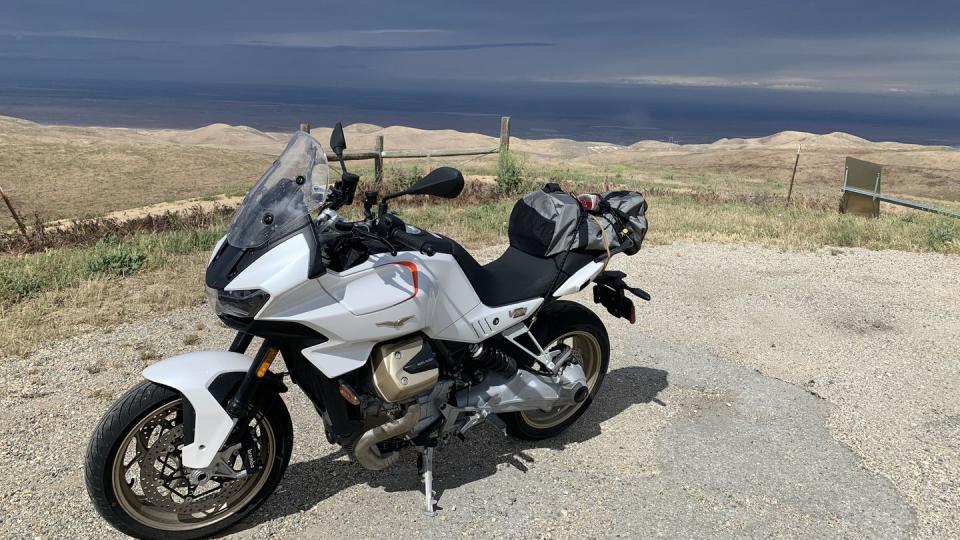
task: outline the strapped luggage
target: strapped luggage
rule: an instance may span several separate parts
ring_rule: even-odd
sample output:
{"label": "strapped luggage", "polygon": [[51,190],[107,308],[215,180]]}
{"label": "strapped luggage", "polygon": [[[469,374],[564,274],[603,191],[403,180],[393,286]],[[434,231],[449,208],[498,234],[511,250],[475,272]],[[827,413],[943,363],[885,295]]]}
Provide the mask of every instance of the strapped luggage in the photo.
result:
{"label": "strapped luggage", "polygon": [[575,196],[562,191],[557,184],[547,184],[544,188],[529,193],[516,203],[511,213],[508,230],[509,241],[512,246],[529,254],[541,257],[550,257],[568,250],[597,251],[615,250],[623,246],[623,252],[633,256],[639,249],[647,230],[647,221],[645,215],[647,204],[641,193],[633,191],[611,191],[600,194],[600,207],[591,213],[585,210]]}

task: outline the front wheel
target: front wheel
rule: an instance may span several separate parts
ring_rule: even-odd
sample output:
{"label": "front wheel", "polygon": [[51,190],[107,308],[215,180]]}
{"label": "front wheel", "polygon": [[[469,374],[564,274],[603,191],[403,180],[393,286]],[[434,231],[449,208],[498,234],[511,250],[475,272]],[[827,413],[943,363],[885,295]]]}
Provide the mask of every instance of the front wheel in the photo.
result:
{"label": "front wheel", "polygon": [[192,475],[180,465],[180,455],[184,439],[184,409],[181,395],[172,389],[146,381],[132,388],[109,409],[95,429],[87,451],[85,472],[88,492],[98,512],[119,531],[138,538],[183,540],[208,536],[228,528],[261,505],[277,486],[289,461],[292,448],[292,423],[283,401],[277,394],[264,392],[256,397],[253,416],[239,421],[215,461],[218,465],[210,476]]}
{"label": "front wheel", "polygon": [[549,411],[525,411],[501,414],[510,435],[525,440],[540,440],[558,435],[577,420],[587,409],[598,391],[608,369],[610,349],[608,334],[602,322],[592,311],[578,303],[567,301],[556,301],[541,309],[530,331],[544,350],[550,350],[562,344],[571,347],[578,352],[587,381],[588,396],[583,402]]}

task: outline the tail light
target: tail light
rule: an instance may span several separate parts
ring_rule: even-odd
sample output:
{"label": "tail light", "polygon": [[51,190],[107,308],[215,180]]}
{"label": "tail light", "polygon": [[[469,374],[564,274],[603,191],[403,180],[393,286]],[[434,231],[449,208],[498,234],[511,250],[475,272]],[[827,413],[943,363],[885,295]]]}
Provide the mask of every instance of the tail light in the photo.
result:
{"label": "tail light", "polygon": [[600,206],[600,199],[599,195],[595,194],[582,194],[577,196],[577,199],[581,207],[590,212],[598,210]]}

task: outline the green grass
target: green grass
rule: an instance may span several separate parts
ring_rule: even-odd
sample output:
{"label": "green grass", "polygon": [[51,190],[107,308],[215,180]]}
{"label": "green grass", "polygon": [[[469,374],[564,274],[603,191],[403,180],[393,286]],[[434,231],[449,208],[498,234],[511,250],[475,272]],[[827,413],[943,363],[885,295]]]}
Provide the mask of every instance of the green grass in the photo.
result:
{"label": "green grass", "polygon": [[520,193],[523,189],[525,182],[525,170],[524,172],[525,160],[521,154],[514,152],[504,151],[498,155],[497,167],[495,180],[497,185],[497,190],[501,193],[507,195],[514,195]]}
{"label": "green grass", "polygon": [[875,219],[839,214],[834,211],[796,207],[787,209],[778,203],[761,205],[742,202],[727,202],[713,205],[694,202],[683,196],[660,196],[653,200],[647,215],[652,225],[647,239],[655,243],[668,243],[678,240],[757,244],[796,250],[814,250],[825,246],[856,247],[877,250],[889,249],[920,252],[960,253],[960,221],[928,214],[884,214]]}
{"label": "green grass", "polygon": [[[710,198],[662,194],[651,199],[648,216],[651,225],[647,241],[654,244],[665,244],[678,240],[760,244],[788,249],[810,250],[825,246],[856,247],[924,252],[960,253],[960,220],[919,213],[887,214],[871,219],[810,208],[786,208],[767,199]],[[47,291],[75,287],[89,280],[113,279],[175,266],[183,255],[208,252],[224,231],[224,224],[197,230],[178,230],[102,240],[93,245],[52,249],[27,255],[0,257],[0,305],[9,306]],[[451,236],[467,246],[476,247],[506,242],[508,221],[513,202],[512,198],[471,205],[458,205],[441,201],[431,201],[426,204],[399,201],[393,208],[407,222]]]}
{"label": "green grass", "polygon": [[142,234],[120,239],[115,238],[101,241],[89,246],[49,249],[43,252],[17,256],[0,256],[0,306],[9,306],[51,290],[60,290],[78,286],[86,281],[119,278],[137,273],[178,266],[180,256],[210,250],[223,233],[224,225],[206,229],[187,231],[172,231],[153,234]]}
{"label": "green grass", "polygon": [[[0,255],[0,323],[6,331],[0,335],[0,355],[26,351],[40,342],[65,337],[199,303],[203,297],[202,277],[207,254],[225,229],[226,216],[201,222],[198,228],[109,236],[93,244],[58,247],[24,255]],[[678,240],[739,244],[754,244],[793,250],[810,250],[831,246],[960,254],[960,220],[917,212],[885,212],[877,219],[837,214],[834,199],[801,198],[794,207],[786,209],[779,194],[762,191],[694,189],[670,186],[667,181],[650,186],[637,179],[622,179],[622,183],[648,192],[650,228],[646,245],[668,244]],[[459,201],[399,199],[390,207],[407,222],[454,238],[471,249],[506,243],[508,221],[515,197],[500,196],[489,184],[486,191],[467,191]],[[567,179],[563,170],[547,172],[570,189],[587,191],[601,188],[609,180],[602,174],[585,174]],[[414,177],[412,171],[385,179],[386,187],[398,186]],[[358,205],[341,212],[351,220],[359,216]]]}

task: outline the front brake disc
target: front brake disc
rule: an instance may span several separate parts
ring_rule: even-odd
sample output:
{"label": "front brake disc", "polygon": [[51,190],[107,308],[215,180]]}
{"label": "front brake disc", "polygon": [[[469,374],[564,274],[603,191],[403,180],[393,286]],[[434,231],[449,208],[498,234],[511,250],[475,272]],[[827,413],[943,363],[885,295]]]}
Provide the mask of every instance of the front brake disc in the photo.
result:
{"label": "front brake disc", "polygon": [[[145,453],[140,466],[140,481],[144,496],[150,503],[165,510],[182,514],[191,514],[217,508],[229,502],[246,484],[252,475],[236,479],[212,478],[199,484],[192,484],[183,470],[180,456],[183,438],[183,426],[179,425],[164,432]],[[234,456],[228,456],[227,462],[231,463]]]}

